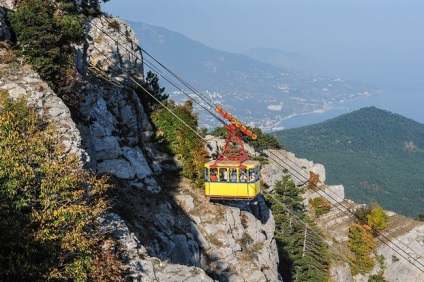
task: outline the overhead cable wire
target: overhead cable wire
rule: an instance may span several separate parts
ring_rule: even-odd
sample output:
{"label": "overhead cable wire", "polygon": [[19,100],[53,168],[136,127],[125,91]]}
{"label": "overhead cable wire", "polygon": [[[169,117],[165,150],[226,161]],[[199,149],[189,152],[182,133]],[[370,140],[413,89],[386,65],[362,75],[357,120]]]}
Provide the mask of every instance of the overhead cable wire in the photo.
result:
{"label": "overhead cable wire", "polygon": [[[283,206],[284,209],[291,214],[299,221],[304,223],[306,227],[307,228],[312,231],[315,235],[319,237],[325,242],[326,242],[324,238],[317,232],[309,227],[309,224],[308,224],[301,219],[295,214],[291,211],[273,196],[271,195],[270,195],[279,205]],[[151,68],[158,72],[158,74],[171,84],[178,89],[180,89],[161,74],[159,70],[154,66],[150,65],[151,63],[147,60],[148,64],[147,65]],[[347,260],[349,261],[349,259],[341,253],[333,246],[327,243],[328,246],[333,249]],[[171,73],[175,76],[180,77],[171,71],[168,71]],[[102,29],[93,24],[96,28],[102,31]],[[168,70],[170,70],[164,66],[160,63],[159,63],[161,66]],[[155,60],[150,54],[149,57],[150,57],[157,62],[156,58]],[[121,67],[117,65],[122,71],[123,71]],[[105,56],[107,60],[111,61],[110,60]],[[182,81],[182,78],[178,79]],[[96,47],[94,48],[99,51]],[[144,57],[143,61],[146,60]],[[112,63],[116,65],[116,64],[112,62]],[[142,89],[146,91],[144,88]],[[194,89],[194,91],[198,91]],[[207,101],[205,101],[208,105]],[[143,51],[146,53],[148,52]],[[203,137],[202,140],[204,140]]]}
{"label": "overhead cable wire", "polygon": [[[334,201],[336,202],[340,202],[340,200],[345,200],[337,194],[333,194],[339,198],[339,200],[335,199],[334,197],[330,195],[324,190],[320,189],[320,187],[324,186],[324,188],[328,188],[328,185],[323,184],[322,186],[318,187],[317,184],[312,183],[305,177],[300,173],[294,167],[290,165],[270,150],[267,151],[269,152],[275,156],[278,160],[283,162],[284,163],[290,168],[295,171],[302,177],[308,182],[320,191],[325,194],[329,197]],[[339,205],[341,205],[351,214],[357,219],[364,223],[366,225],[372,228],[373,232],[374,232],[385,239],[390,242],[392,241],[379,231],[359,217],[359,215],[351,211],[350,210],[350,209],[345,207],[341,204]],[[417,256],[417,257],[422,258],[421,256],[404,243],[396,238],[392,238],[398,242]],[[295,165],[299,170],[307,173],[307,171],[295,162],[288,158],[285,159]],[[424,266],[424,264],[419,263],[423,266]],[[396,247],[400,248],[396,244]]]}
{"label": "overhead cable wire", "polygon": [[[404,250],[395,244],[388,238],[383,234],[377,230],[373,227],[364,222],[366,224],[372,228],[374,232],[379,235],[378,239],[399,255],[419,269],[422,273],[424,270],[422,269],[403,255],[389,245],[388,242],[393,244],[395,246],[402,252],[408,256],[414,261],[423,267],[424,265]],[[186,85],[187,83],[179,76],[164,65],[158,61],[149,53],[137,44],[140,49],[162,67],[184,84],[191,90],[207,104],[210,105],[215,105],[209,101],[194,88]],[[205,142],[206,142],[202,136],[200,136],[198,132],[193,129],[176,115],[161,102],[149,92],[129,74],[127,74],[133,82],[138,85],[160,104],[164,107],[180,121],[194,132]],[[102,29],[92,22],[91,24],[124,48],[129,50],[115,39],[114,39],[107,33]],[[342,206],[347,210],[343,211],[336,205],[334,206],[343,212],[343,213],[348,212],[361,221],[363,221],[359,216],[340,204]],[[311,183],[318,189],[332,199],[335,200],[334,198],[315,184]],[[305,178],[299,173],[307,182],[309,182],[309,179]],[[124,72],[122,68],[119,65],[118,67]],[[381,237],[388,241],[387,242],[381,239]],[[401,242],[405,246],[410,250],[410,248]],[[111,61],[110,59],[105,56],[107,60]],[[128,51],[133,54],[135,52]],[[420,256],[413,251],[416,255]],[[112,63],[116,65],[113,61]]]}
{"label": "overhead cable wire", "polygon": [[302,219],[291,210],[283,203],[279,200],[272,194],[268,192],[264,191],[264,194],[268,195],[270,197],[278,204],[287,212],[291,214],[297,221],[303,223],[307,229],[313,232],[311,233],[313,233],[327,244],[327,246],[340,255],[346,260],[354,264],[354,263],[351,259],[347,257],[339,250],[334,246],[328,242],[327,241],[320,233],[310,227],[310,225]]}
{"label": "overhead cable wire", "polygon": [[123,73],[127,74],[128,77],[152,98],[169,112],[183,124],[193,132],[204,142],[206,142],[203,137],[199,133],[199,132],[194,129],[183,120],[170,109],[156,97],[152,94],[140,83],[135,79],[133,78],[131,74],[127,73],[122,67],[111,60],[105,55],[101,53],[101,52],[97,47],[93,46],[93,48],[97,50],[99,54],[103,55],[106,59],[108,61],[119,68]]}
{"label": "overhead cable wire", "polygon": [[[330,202],[332,205],[345,214],[349,213],[362,222],[371,228],[375,232],[379,235],[377,239],[411,264],[424,273],[424,264],[400,247],[387,237],[383,234],[367,223],[363,221],[360,217],[342,204],[336,205]],[[332,196],[323,190],[315,184],[308,181],[309,183],[315,187],[320,191],[325,194],[333,200],[336,201],[333,196]],[[280,167],[285,168],[282,164],[275,160],[276,159],[271,158],[274,162],[278,164]],[[401,242],[406,248],[414,253],[419,257],[421,257],[417,254],[406,245]],[[278,159],[288,166],[293,169],[289,164],[283,160],[279,159],[277,155],[277,159]],[[392,243],[398,250],[394,249],[389,243]],[[346,210],[340,209],[339,205],[343,207]],[[303,180],[298,177],[294,176],[298,180]],[[276,156],[275,154],[268,150],[272,155]],[[381,239],[384,238],[385,240]]]}
{"label": "overhead cable wire", "polygon": [[[147,55],[154,61],[174,77],[189,89],[198,97],[203,101],[211,108],[215,109],[216,105],[207,98],[199,91],[178,75],[173,71],[168,68],[162,63],[155,58],[138,44],[128,37],[128,35],[119,30],[116,31],[120,33],[126,37],[130,41],[138,47],[141,51]],[[91,20],[91,25],[95,27],[111,39],[117,44],[133,55],[144,63],[145,59],[141,57],[114,38],[108,33],[106,32],[92,21]],[[220,117],[213,113],[208,109],[199,103],[200,106],[211,114],[222,123],[225,124],[225,123]],[[176,84],[171,83],[176,89],[180,90],[182,89],[174,85]],[[159,71],[157,75],[164,76]],[[167,78],[166,81],[170,82]],[[99,21],[102,21],[101,17]],[[107,19],[105,20],[109,23]]]}
{"label": "overhead cable wire", "polygon": [[180,88],[173,82],[165,76],[153,65],[148,60],[144,58],[143,61],[148,67],[152,69],[154,68],[156,69],[155,72],[156,73],[161,77],[164,79],[187,97],[192,100],[202,108],[218,120],[223,124],[225,125],[226,124],[216,113],[212,111],[208,108],[203,106],[200,102],[195,99],[194,99],[186,92],[181,88]]}

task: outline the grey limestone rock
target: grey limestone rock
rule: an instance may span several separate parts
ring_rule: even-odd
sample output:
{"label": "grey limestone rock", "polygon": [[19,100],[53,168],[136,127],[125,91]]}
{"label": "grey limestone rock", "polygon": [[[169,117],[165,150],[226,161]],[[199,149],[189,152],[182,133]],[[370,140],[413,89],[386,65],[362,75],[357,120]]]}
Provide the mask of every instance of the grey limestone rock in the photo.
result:
{"label": "grey limestone rock", "polygon": [[108,174],[113,175],[119,178],[127,180],[134,179],[135,177],[135,172],[133,168],[129,162],[125,160],[121,159],[115,159],[111,160],[106,160],[97,164],[97,172],[100,174]]}
{"label": "grey limestone rock", "polygon": [[86,152],[81,147],[81,137],[75,123],[72,118],[71,113],[64,103],[38,75],[30,66],[24,64],[17,68],[6,65],[2,67],[2,76],[0,80],[0,89],[7,91],[11,98],[16,99],[22,96],[26,98],[29,105],[34,106],[39,114],[49,122],[55,123],[56,127],[59,132],[58,140],[64,149],[65,153],[72,153],[76,154],[82,159],[88,159]]}

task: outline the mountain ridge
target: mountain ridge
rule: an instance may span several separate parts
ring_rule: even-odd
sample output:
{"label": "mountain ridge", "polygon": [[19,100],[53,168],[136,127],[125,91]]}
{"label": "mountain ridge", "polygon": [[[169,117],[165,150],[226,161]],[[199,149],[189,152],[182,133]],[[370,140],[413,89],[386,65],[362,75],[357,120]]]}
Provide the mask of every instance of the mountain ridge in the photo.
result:
{"label": "mountain ridge", "polygon": [[386,209],[392,210],[405,215],[415,217],[422,212],[424,189],[423,181],[424,170],[421,165],[424,161],[424,125],[406,117],[373,107],[367,107],[314,125],[281,131],[274,133],[282,144],[301,157],[307,157],[326,166],[329,183],[344,183],[346,196],[357,202],[371,203],[375,200]]}

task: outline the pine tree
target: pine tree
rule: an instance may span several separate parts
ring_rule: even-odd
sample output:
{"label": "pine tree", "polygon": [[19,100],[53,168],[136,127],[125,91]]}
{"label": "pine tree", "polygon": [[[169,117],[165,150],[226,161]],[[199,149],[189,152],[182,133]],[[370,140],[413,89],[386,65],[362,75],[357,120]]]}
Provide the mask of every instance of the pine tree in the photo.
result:
{"label": "pine tree", "polygon": [[16,34],[24,55],[40,74],[42,78],[51,81],[59,79],[60,55],[60,48],[58,44],[60,40],[59,32],[59,28],[54,18],[54,10],[48,1],[38,0],[26,0],[19,5],[17,11],[10,15],[10,20],[13,30]]}
{"label": "pine tree", "polygon": [[301,194],[302,192],[288,176],[284,176],[282,181],[276,183],[272,198],[267,196],[267,200],[270,204],[276,224],[275,236],[280,259],[279,270],[283,277],[283,281],[326,281],[328,277],[327,269],[329,262],[326,243],[318,236],[319,232],[314,223],[304,214]]}

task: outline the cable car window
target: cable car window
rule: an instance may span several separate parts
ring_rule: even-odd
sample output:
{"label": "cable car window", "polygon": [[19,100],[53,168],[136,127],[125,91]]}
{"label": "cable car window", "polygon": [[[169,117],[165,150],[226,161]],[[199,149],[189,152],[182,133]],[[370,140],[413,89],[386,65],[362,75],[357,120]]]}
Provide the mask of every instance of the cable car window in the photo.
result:
{"label": "cable car window", "polygon": [[246,182],[246,177],[247,179],[246,174],[246,169],[239,169],[239,181],[242,182]]}
{"label": "cable car window", "polygon": [[219,178],[221,182],[227,182],[228,180],[228,175],[227,168],[220,168],[219,171]]}
{"label": "cable car window", "polygon": [[237,180],[237,170],[235,168],[231,168],[230,171],[230,181],[232,182],[236,182]]}
{"label": "cable car window", "polygon": [[216,168],[211,168],[210,171],[210,181],[217,181],[218,179],[218,169]]}
{"label": "cable car window", "polygon": [[207,181],[209,180],[209,169],[207,168],[205,168],[204,173],[204,180]]}
{"label": "cable car window", "polygon": [[255,168],[251,168],[253,169],[249,169],[249,182],[253,183],[254,182],[256,181],[256,172]]}
{"label": "cable car window", "polygon": [[256,174],[256,181],[259,181],[260,179],[260,166],[258,166],[255,168]]}

